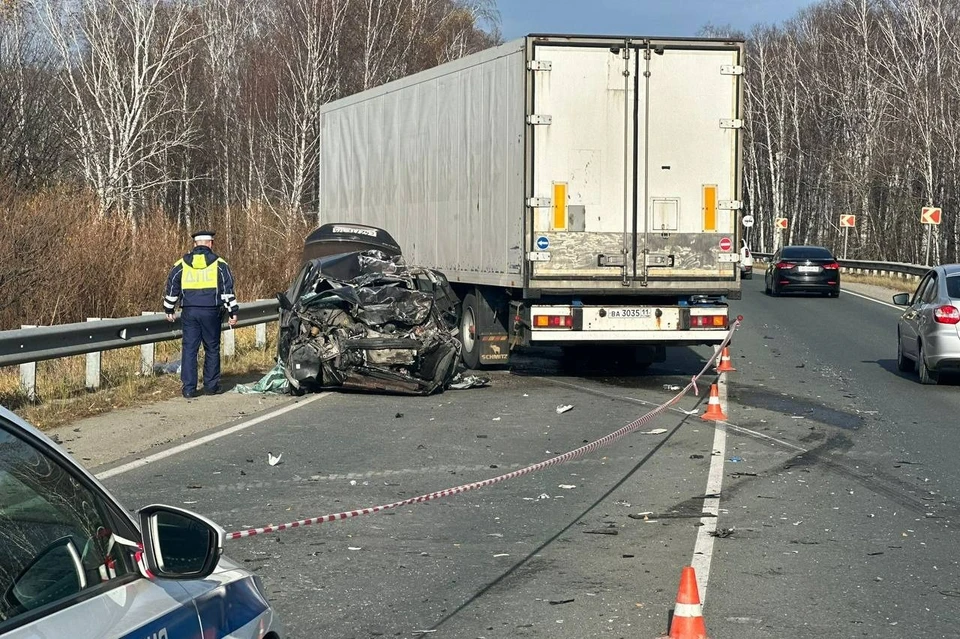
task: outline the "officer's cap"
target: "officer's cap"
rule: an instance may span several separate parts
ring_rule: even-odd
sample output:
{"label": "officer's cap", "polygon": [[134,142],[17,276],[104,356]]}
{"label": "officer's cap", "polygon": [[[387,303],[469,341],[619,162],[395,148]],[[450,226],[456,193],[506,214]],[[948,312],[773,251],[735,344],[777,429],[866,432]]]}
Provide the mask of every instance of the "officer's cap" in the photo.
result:
{"label": "officer's cap", "polygon": [[195,242],[210,241],[214,240],[215,232],[211,231],[199,231],[192,234],[192,237]]}

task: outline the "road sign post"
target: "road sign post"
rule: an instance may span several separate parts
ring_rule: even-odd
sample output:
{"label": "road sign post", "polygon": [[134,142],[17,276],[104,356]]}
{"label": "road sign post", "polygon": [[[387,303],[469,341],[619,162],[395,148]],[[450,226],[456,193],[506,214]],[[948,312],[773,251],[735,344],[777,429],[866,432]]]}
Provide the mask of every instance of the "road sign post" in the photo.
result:
{"label": "road sign post", "polygon": [[925,265],[930,266],[930,251],[931,247],[933,226],[941,224],[942,210],[938,207],[928,206],[921,209],[921,224],[928,224],[926,247]]}
{"label": "road sign post", "polygon": [[776,231],[774,242],[774,252],[776,252],[782,244],[782,232],[788,228],[788,219],[784,217],[775,218],[774,224]]}
{"label": "road sign post", "polygon": [[844,229],[843,250],[843,259],[847,259],[847,255],[848,237],[849,229],[855,227],[855,222],[856,216],[848,214],[840,214],[840,227]]}

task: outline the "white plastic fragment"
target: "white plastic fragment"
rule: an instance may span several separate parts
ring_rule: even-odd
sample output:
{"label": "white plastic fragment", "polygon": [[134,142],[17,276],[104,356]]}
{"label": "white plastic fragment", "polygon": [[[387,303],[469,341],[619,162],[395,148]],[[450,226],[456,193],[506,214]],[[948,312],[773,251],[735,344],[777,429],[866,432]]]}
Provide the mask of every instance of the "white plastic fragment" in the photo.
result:
{"label": "white plastic fragment", "polygon": [[574,405],[558,405],[556,409],[557,414],[562,414],[567,412],[573,409]]}
{"label": "white plastic fragment", "polygon": [[278,455],[274,456],[271,452],[268,451],[268,462],[270,466],[275,466],[279,463],[282,456],[282,453]]}
{"label": "white plastic fragment", "polygon": [[577,485],[567,484],[561,484],[557,486],[559,487],[557,488],[566,489],[575,489]]}
{"label": "white plastic fragment", "polygon": [[667,432],[667,429],[663,428],[656,428],[658,429],[653,429],[648,431],[644,431],[639,434],[642,434],[655,435],[662,434]]}

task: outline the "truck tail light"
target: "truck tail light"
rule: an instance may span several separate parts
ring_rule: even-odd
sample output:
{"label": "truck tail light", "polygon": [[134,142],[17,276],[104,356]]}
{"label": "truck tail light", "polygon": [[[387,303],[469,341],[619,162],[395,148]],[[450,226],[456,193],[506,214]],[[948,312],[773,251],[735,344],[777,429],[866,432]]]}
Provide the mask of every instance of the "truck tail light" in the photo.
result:
{"label": "truck tail light", "polygon": [[573,326],[573,318],[569,315],[535,315],[533,319],[533,324],[534,328],[561,329],[571,329]]}
{"label": "truck tail light", "polygon": [[943,305],[934,309],[934,318],[937,323],[955,325],[960,323],[960,310],[951,305]]}
{"label": "truck tail light", "polygon": [[690,318],[690,327],[693,328],[709,329],[720,328],[727,328],[727,315],[697,315]]}

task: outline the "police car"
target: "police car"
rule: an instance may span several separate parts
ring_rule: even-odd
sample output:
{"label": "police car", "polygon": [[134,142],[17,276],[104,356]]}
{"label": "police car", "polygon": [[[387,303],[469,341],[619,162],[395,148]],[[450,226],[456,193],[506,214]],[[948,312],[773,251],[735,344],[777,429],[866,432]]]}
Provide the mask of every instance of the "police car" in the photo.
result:
{"label": "police car", "polygon": [[190,511],[158,504],[141,509],[136,522],[96,479],[48,438],[9,411],[0,406],[0,634],[6,639],[45,637],[80,639],[165,639],[194,638],[281,639],[280,623],[267,601],[259,578],[221,556],[224,531],[212,522]]}

